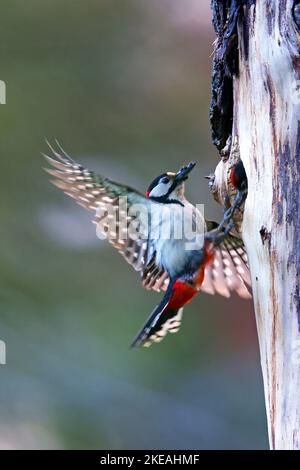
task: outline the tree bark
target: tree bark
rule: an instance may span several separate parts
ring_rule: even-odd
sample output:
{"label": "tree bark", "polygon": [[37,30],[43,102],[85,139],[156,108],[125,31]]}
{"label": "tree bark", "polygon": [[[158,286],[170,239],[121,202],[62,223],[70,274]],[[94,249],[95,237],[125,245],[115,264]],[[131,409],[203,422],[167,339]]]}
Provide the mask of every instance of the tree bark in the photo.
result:
{"label": "tree bark", "polygon": [[221,5],[225,11],[229,4],[239,9],[236,29],[238,60],[238,67],[232,74],[233,105],[232,112],[232,139],[238,142],[240,157],[244,163],[248,180],[248,195],[245,206],[242,231],[249,258],[265,395],[270,445],[271,449],[300,449],[300,230],[300,62],[299,49],[300,43],[298,14],[300,9],[299,2],[292,0],[259,0],[213,1],[212,6]]}

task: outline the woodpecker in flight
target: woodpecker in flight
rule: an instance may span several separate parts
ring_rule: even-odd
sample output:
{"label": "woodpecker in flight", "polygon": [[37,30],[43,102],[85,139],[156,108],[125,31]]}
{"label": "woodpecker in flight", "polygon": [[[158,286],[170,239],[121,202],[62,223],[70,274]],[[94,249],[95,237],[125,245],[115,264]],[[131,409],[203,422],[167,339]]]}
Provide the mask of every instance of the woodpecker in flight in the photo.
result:
{"label": "woodpecker in flight", "polygon": [[[57,142],[58,149],[50,147],[53,157],[43,154],[51,168],[45,170],[56,179],[51,182],[77,201],[81,206],[94,212],[97,228],[104,232],[108,240],[122,255],[133,268],[141,273],[142,283],[145,288],[165,293],[162,300],[153,311],[142,329],[134,340],[131,346],[148,346],[163,339],[167,332],[177,332],[181,323],[183,308],[201,291],[213,294],[217,293],[228,298],[233,290],[245,299],[250,297],[249,291],[246,285],[250,286],[250,279],[245,249],[242,240],[229,233],[229,227],[220,230],[217,223],[205,220],[201,212],[185,198],[185,182],[196,163],[191,163],[181,168],[177,173],[167,172],[155,178],[144,195],[125,185],[114,182],[107,178],[86,169],[68,156]],[[192,236],[176,236],[176,232],[183,220],[189,221],[196,230]],[[125,229],[134,222],[136,230],[128,230],[127,237],[123,238],[124,224],[125,219]],[[162,236],[163,229],[169,224],[169,237]],[[116,225],[112,226],[110,218],[114,210]],[[126,198],[127,203],[125,207],[119,202],[122,197]],[[147,212],[140,210],[141,205]]]}

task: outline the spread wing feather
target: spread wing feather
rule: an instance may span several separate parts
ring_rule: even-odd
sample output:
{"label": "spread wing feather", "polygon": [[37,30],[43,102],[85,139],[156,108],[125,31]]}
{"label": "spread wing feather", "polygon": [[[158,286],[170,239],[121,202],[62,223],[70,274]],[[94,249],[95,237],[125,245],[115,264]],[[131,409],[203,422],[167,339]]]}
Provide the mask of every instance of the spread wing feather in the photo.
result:
{"label": "spread wing feather", "polygon": [[206,267],[205,272],[204,281],[201,287],[201,290],[207,293],[212,294],[218,293],[228,298],[234,290],[240,297],[247,299],[252,297],[249,291],[251,283],[248,261],[246,251],[242,240],[234,235],[228,235],[221,245],[217,249],[212,264]]}
{"label": "spread wing feather", "polygon": [[51,182],[75,200],[80,205],[89,210],[94,212],[94,222],[97,226],[97,233],[106,237],[111,244],[118,250],[128,263],[137,271],[141,271],[147,263],[147,222],[145,218],[145,213],[136,212],[132,210],[134,204],[142,205],[148,205],[149,201],[144,196],[128,186],[116,183],[107,178],[86,169],[67,155],[57,142],[58,151],[48,144],[53,156],[44,155],[48,164],[53,168],[45,170],[54,178]]}
{"label": "spread wing feather", "polygon": [[[239,296],[246,299],[251,298],[249,290],[251,283],[250,275],[246,251],[241,239],[230,234],[217,249],[212,263],[205,267],[204,281],[200,289],[204,292],[212,295],[217,294],[228,297],[235,291]],[[169,284],[169,279],[167,274],[163,269],[159,269],[155,264],[155,258],[144,271],[142,279],[144,287],[151,290],[159,291],[166,291]]]}

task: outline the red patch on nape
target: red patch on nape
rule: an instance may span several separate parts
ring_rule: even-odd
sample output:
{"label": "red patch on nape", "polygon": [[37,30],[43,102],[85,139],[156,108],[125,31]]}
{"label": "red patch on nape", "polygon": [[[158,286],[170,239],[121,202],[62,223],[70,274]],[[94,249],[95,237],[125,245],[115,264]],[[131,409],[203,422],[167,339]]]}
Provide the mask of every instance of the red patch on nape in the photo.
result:
{"label": "red patch on nape", "polygon": [[172,295],[168,305],[168,309],[172,309],[177,310],[179,309],[191,301],[195,295],[197,295],[198,291],[196,290],[191,286],[185,282],[181,280],[178,280],[174,283]]}
{"label": "red patch on nape", "polygon": [[235,166],[231,169],[230,174],[230,180],[233,186],[236,188],[239,186],[239,177],[236,171]]}
{"label": "red patch on nape", "polygon": [[147,199],[148,197],[149,199],[150,193],[148,190],[145,195]]}

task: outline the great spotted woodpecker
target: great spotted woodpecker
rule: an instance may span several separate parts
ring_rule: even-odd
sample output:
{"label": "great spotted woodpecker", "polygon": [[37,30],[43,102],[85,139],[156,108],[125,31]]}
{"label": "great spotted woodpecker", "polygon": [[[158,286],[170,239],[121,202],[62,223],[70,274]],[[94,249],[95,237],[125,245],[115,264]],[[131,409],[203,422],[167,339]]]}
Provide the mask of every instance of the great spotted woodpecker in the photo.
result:
{"label": "great spotted woodpecker", "polygon": [[[201,212],[185,198],[185,182],[196,163],[191,163],[175,173],[167,172],[154,179],[144,196],[137,191],[125,185],[116,183],[77,164],[60,146],[55,150],[50,146],[53,156],[44,155],[48,163],[54,168],[45,170],[55,178],[52,183],[74,199],[81,205],[95,213],[95,224],[105,233],[108,240],[123,256],[132,267],[141,273],[143,286],[148,289],[165,292],[163,299],[155,309],[133,342],[131,346],[148,346],[153,342],[160,342],[167,332],[176,332],[180,327],[183,309],[201,290],[211,294],[217,293],[229,298],[231,291],[235,291],[242,297],[249,299],[250,295],[246,284],[250,286],[250,280],[245,249],[242,241],[229,233],[229,229],[219,231],[217,223],[205,220]],[[188,220],[197,230],[187,237],[183,230],[179,237],[175,234],[183,220]],[[121,219],[126,221],[126,229],[133,221],[138,228],[132,235],[129,229],[126,239],[122,236]],[[110,221],[106,216],[112,209],[117,213],[116,226],[112,228]],[[121,197],[126,197],[127,205],[125,209],[119,202]],[[166,224],[169,224],[169,236],[162,236]],[[147,209],[146,213],[140,209],[140,205]],[[139,209],[134,210],[136,204]]]}
{"label": "great spotted woodpecker", "polygon": [[235,164],[231,164],[227,162],[220,161],[215,170],[215,172],[204,177],[209,180],[208,184],[213,196],[215,200],[223,206],[224,210],[224,217],[221,225],[226,225],[232,217],[239,232],[240,232],[243,213],[243,205],[246,199],[248,192],[248,182],[244,166],[242,161],[238,160]]}

